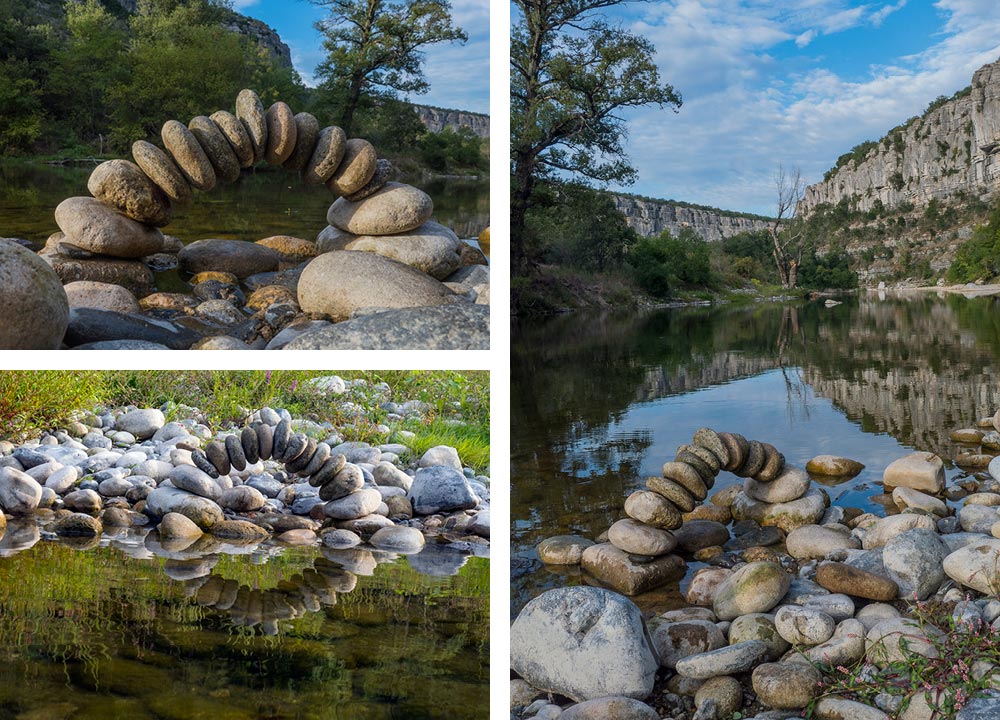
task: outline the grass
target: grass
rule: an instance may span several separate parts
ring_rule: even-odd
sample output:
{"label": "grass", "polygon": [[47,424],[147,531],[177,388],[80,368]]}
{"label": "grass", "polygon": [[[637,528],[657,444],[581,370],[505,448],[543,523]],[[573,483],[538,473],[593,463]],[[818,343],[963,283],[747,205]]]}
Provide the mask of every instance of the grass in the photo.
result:
{"label": "grass", "polygon": [[[351,428],[349,439],[383,443],[392,437],[377,430],[388,414],[382,407],[384,402],[422,401],[429,407],[419,421],[407,420],[401,427],[418,435],[410,444],[417,453],[439,444],[453,445],[467,464],[480,471],[489,464],[489,373],[484,371],[142,371],[0,371],[0,437],[21,440],[53,428],[82,411],[92,411],[99,405],[153,407],[174,403],[167,419],[174,419],[184,412],[180,405],[194,406],[204,413],[207,424],[216,429],[243,423],[249,411],[268,405],[286,409],[294,416]],[[306,382],[315,377],[337,374],[345,380],[364,380],[366,384],[352,388],[342,397],[318,391]],[[343,406],[347,401],[370,410],[361,418]],[[388,384],[388,390],[379,389],[380,383]]]}
{"label": "grass", "polygon": [[[971,699],[994,686],[994,672],[1000,663],[1000,637],[980,618],[967,622],[956,620],[952,615],[956,602],[917,601],[913,607],[913,616],[938,654],[933,658],[909,649],[905,637],[899,641],[903,659],[877,667],[863,658],[852,667],[816,665],[823,675],[821,696],[833,694],[874,706],[877,694],[889,695],[901,700],[899,711],[887,713],[894,719],[902,717],[914,698],[923,695],[928,706],[939,713],[936,717],[952,718]],[[973,667],[990,667],[989,673],[974,672]],[[805,717],[813,717],[811,704]],[[925,645],[922,635],[916,645]]]}

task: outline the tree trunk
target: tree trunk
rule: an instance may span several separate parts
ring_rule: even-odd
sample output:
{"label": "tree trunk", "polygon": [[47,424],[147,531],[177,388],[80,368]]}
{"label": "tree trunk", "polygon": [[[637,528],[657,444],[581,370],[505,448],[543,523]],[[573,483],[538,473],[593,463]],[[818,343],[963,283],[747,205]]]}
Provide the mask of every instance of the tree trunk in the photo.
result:
{"label": "tree trunk", "polygon": [[787,288],[794,289],[797,285],[797,274],[799,265],[797,261],[793,259],[789,262],[788,284]]}
{"label": "tree trunk", "polygon": [[348,137],[351,138],[351,131],[353,123],[353,116],[361,96],[362,77],[352,77],[347,100],[341,114],[341,128]]}
{"label": "tree trunk", "polygon": [[514,276],[521,276],[527,274],[529,265],[525,245],[526,223],[526,215],[534,185],[533,163],[526,153],[518,151],[515,155],[513,178],[513,186],[511,190],[510,223],[511,253],[511,271]]}

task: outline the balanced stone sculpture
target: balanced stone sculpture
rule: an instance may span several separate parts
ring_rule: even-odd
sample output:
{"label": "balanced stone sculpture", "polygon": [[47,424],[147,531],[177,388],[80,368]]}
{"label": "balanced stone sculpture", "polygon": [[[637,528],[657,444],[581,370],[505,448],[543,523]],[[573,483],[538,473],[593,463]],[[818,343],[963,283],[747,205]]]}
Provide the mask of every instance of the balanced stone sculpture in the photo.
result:
{"label": "balanced stone sculpture", "polygon": [[674,533],[684,526],[683,514],[692,512],[708,495],[719,472],[725,470],[745,479],[742,491],[736,494],[731,508],[735,519],[752,518],[762,525],[776,525],[786,531],[817,520],[825,508],[825,499],[821,492],[809,493],[810,479],[802,469],[786,466],[784,457],[773,445],[746,439],[742,435],[701,428],[695,433],[691,444],[680,446],[673,461],[664,464],[661,477],[647,478],[645,490],[637,490],[626,499],[624,507],[627,517],[614,523],[607,532],[607,542],[587,547],[582,554],[581,564],[591,575],[626,595],[636,595],[683,576],[686,568],[684,560],[673,553],[678,543]]}

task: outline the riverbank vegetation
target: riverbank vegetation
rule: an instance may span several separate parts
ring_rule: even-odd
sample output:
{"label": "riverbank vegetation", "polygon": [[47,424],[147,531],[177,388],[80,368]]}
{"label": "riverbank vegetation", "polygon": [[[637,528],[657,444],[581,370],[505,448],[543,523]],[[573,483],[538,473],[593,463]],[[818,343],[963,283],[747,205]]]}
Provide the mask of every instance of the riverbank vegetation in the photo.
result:
{"label": "riverbank vegetation", "polygon": [[383,382],[390,388],[389,395],[363,391],[343,398],[358,402],[368,399],[373,409],[361,423],[334,396],[308,383],[313,378],[334,374],[328,371],[149,371],[128,370],[122,371],[0,371],[0,438],[22,438],[52,428],[75,413],[92,410],[99,405],[151,407],[188,405],[202,410],[208,423],[216,427],[243,420],[247,412],[269,404],[288,409],[291,414],[339,424],[354,423],[357,439],[384,443],[377,427],[387,412],[380,407],[385,400],[426,402],[428,408],[411,443],[415,454],[440,444],[454,446],[466,462],[477,469],[489,466],[489,373],[481,371],[339,371],[335,374],[346,380],[365,380],[369,389]]}
{"label": "riverbank vegetation", "polygon": [[[820,229],[805,224],[807,249],[803,251],[796,290],[783,290],[773,257],[772,240],[768,230],[740,233],[716,243],[706,241],[688,227],[675,235],[667,231],[652,237],[640,237],[629,225],[608,194],[580,184],[546,181],[537,186],[535,203],[526,213],[526,232],[529,269],[512,279],[512,301],[516,312],[529,314],[551,312],[570,307],[615,305],[634,306],[725,298],[732,301],[791,292],[796,295],[810,290],[849,289],[857,286],[856,276],[851,270],[848,256],[842,252],[819,253],[815,250]],[[803,233],[801,225],[791,229]]]}
{"label": "riverbank vegetation", "polygon": [[[723,298],[734,300],[783,293],[773,257],[773,242],[768,230],[741,233],[708,244],[687,228],[675,237],[668,232],[646,239],[636,234],[616,207],[610,195],[582,185],[550,181],[540,184],[538,204],[528,210],[526,226],[531,270],[513,279],[514,307],[520,313],[550,312],[571,307],[615,305],[632,306]],[[877,280],[930,284],[941,278],[952,284],[995,280],[1000,274],[1000,208],[982,199],[961,192],[947,200],[933,200],[921,210],[908,203],[890,210],[878,205],[865,212],[849,201],[819,206],[806,218],[794,218],[783,232],[798,234],[803,247],[794,294],[817,290],[849,289]],[[950,265],[944,264],[949,255],[955,257]]]}
{"label": "riverbank vegetation", "polygon": [[[345,104],[350,99],[352,133],[367,138],[395,160],[452,173],[488,169],[488,141],[466,132],[429,133],[410,104],[397,100],[396,90],[419,91],[425,87],[418,48],[429,37],[462,39],[461,29],[451,28],[448,3],[422,3],[434,6],[433,20],[412,20],[419,26],[410,44],[418,56],[403,58],[404,70],[385,60],[370,61],[363,69],[358,90],[327,78],[318,88],[307,88],[296,71],[256,38],[264,26],[236,13],[228,0],[139,0],[136,12],[129,15],[117,2],[44,0],[3,0],[0,4],[0,156],[56,156],[61,159],[126,156],[133,141],[144,138],[156,143],[162,123],[169,118],[185,119],[229,106],[241,88],[254,87],[266,106],[279,99],[328,121],[344,120]],[[352,30],[347,29],[326,48],[331,60]],[[403,32],[406,24],[396,18],[384,35]],[[392,78],[411,78],[407,84]]]}

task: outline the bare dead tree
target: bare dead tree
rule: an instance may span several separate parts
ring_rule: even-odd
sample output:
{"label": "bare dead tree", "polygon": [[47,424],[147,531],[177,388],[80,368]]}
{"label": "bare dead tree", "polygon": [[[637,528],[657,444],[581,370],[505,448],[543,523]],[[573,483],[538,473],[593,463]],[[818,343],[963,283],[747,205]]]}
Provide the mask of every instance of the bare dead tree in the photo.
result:
{"label": "bare dead tree", "polygon": [[801,263],[804,245],[801,228],[796,232],[791,226],[796,214],[797,205],[803,196],[804,186],[799,168],[795,168],[791,174],[787,174],[780,163],[774,178],[777,192],[777,203],[776,214],[769,230],[773,244],[773,254],[782,288],[796,288],[798,269]]}

